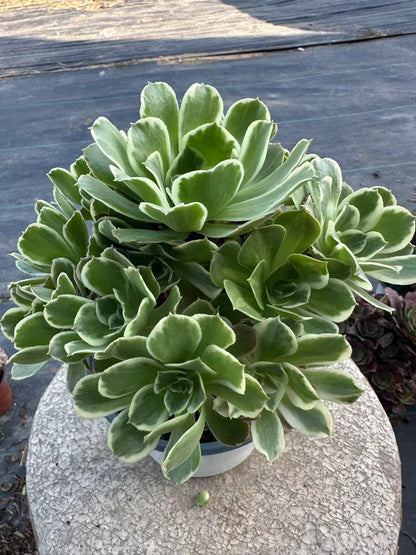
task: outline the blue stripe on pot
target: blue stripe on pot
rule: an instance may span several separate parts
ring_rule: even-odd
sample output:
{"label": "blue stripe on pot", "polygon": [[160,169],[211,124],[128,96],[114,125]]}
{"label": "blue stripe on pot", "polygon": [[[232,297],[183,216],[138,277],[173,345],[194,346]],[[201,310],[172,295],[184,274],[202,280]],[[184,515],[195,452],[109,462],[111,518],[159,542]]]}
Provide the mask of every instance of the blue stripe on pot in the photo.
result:
{"label": "blue stripe on pot", "polygon": [[[243,445],[251,443],[251,439],[245,442],[245,443],[233,446],[229,446],[217,441],[206,443],[201,443],[201,455],[212,455],[226,452],[234,450],[239,448]],[[164,451],[167,445],[168,441],[160,439],[158,444],[155,448],[155,450],[162,452]]]}
{"label": "blue stripe on pot", "polygon": [[113,414],[105,416],[105,417],[110,423],[114,421],[113,420],[117,417],[119,413],[113,413]]}

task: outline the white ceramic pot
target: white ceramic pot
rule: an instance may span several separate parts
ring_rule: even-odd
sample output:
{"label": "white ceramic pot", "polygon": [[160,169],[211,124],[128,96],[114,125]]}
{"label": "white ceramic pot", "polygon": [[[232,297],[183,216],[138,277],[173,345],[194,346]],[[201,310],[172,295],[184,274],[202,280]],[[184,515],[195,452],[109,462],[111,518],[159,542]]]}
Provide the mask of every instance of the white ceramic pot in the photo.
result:
{"label": "white ceramic pot", "polygon": [[[209,443],[201,443],[201,462],[196,473],[191,477],[207,477],[223,473],[235,467],[244,461],[250,455],[254,448],[254,444],[250,441],[240,446],[233,447],[227,446],[217,441]],[[151,453],[151,457],[161,465],[163,457],[163,452],[167,444],[166,440],[160,440],[155,450]]]}

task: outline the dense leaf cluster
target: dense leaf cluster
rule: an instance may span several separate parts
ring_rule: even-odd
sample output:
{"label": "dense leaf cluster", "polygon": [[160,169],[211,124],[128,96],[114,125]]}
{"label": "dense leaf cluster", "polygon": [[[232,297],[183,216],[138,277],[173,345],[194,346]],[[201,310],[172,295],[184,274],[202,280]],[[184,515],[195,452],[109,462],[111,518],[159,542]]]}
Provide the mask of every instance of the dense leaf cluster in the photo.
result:
{"label": "dense leaf cluster", "polygon": [[416,277],[416,265],[408,244],[414,231],[414,217],[398,206],[389,191],[379,188],[354,193],[342,180],[337,163],[306,154],[310,141],[301,140],[290,153],[272,139],[277,130],[265,105],[258,99],[237,100],[224,114],[222,99],[213,86],[194,84],[187,90],[179,106],[174,92],[166,83],[150,83],[141,94],[140,119],[125,133],[100,116],[91,128],[93,141],[68,171],[57,167],[48,173],[53,185],[54,202],[36,202],[36,219],[19,238],[16,265],[27,277],[9,285],[15,306],[2,317],[2,332],[14,342],[13,377],[19,380],[36,374],[51,358],[68,364],[68,382],[79,414],[91,418],[118,413],[109,430],[109,446],[120,459],[134,463],[150,453],[164,434],[169,436],[162,467],[165,476],[175,482],[183,482],[195,472],[200,462],[200,438],[207,427],[222,444],[239,445],[251,436],[257,449],[273,461],[284,450],[284,423],[306,435],[321,436],[331,434],[332,418],[322,399],[346,404],[355,401],[362,391],[350,376],[327,366],[349,356],[350,347],[335,325],[347,318],[355,307],[354,293],[365,296],[369,287],[365,274],[407,282]]}
{"label": "dense leaf cluster", "polygon": [[406,405],[416,405],[416,372],[415,368],[416,346],[416,292],[407,292],[403,298],[393,289],[387,287],[384,295],[377,296],[380,300],[396,310],[391,315],[361,299],[353,314],[343,325],[343,329],[352,347],[352,357],[370,382],[388,413],[403,414],[407,412]]}
{"label": "dense leaf cluster", "polygon": [[317,177],[307,188],[303,187],[298,189],[293,197],[295,204],[306,199],[305,205],[321,224],[321,233],[314,246],[315,255],[327,262],[330,274],[341,279],[360,297],[375,305],[391,312],[390,306],[381,303],[366,292],[372,290],[372,284],[367,276],[392,284],[407,285],[415,282],[416,268],[416,259],[411,242],[415,232],[415,217],[405,208],[397,205],[396,199],[388,189],[382,187],[362,188],[354,192],[352,188],[343,181],[341,171],[337,163],[330,159],[317,159],[313,162]]}

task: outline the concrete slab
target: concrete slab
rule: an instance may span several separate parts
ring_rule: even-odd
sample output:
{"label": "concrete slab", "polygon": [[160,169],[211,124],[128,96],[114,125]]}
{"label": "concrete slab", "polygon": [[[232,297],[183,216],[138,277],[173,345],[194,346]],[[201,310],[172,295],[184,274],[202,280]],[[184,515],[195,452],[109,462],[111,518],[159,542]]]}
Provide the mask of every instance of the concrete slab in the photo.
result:
{"label": "concrete slab", "polygon": [[[352,406],[330,406],[336,424],[332,439],[308,439],[293,431],[287,434],[287,447],[279,460],[272,464],[256,452],[238,467],[220,476],[190,480],[182,486],[174,486],[164,479],[157,464],[150,458],[132,466],[121,463],[110,453],[106,444],[107,420],[81,420],[73,410],[71,400],[65,389],[65,373],[62,369],[42,397],[35,419],[30,440],[27,473],[27,486],[34,526],[38,535],[40,555],[136,555],[153,553],[159,555],[212,555],[220,553],[230,555],[292,555],[361,553],[391,555],[396,554],[401,516],[401,488],[400,461],[392,428],[374,393],[353,362],[341,364],[366,386],[366,394]],[[211,503],[202,509],[195,506],[195,494],[204,489],[210,491]]]}

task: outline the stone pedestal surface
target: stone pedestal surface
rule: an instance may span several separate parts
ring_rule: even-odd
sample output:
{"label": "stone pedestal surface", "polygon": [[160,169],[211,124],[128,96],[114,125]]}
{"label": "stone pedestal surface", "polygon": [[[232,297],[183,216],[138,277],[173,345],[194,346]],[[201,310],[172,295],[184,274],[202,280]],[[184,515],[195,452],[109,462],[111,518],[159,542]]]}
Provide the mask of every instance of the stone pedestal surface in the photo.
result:
{"label": "stone pedestal surface", "polygon": [[[35,418],[30,441],[27,472],[27,491],[41,555],[286,555],[355,554],[387,555],[396,553],[401,516],[401,486],[400,463],[395,439],[389,422],[374,393],[351,361],[334,366],[347,368],[366,388],[366,393],[352,406],[328,404],[334,418],[334,434],[330,439],[308,439],[293,431],[286,434],[287,447],[280,458],[273,464],[256,452],[238,467],[220,476],[188,480],[184,485],[176,486],[163,479],[159,465],[149,458],[134,465],[125,465],[112,455],[106,444],[107,420],[84,420],[76,415],[65,386],[65,368],[61,369],[41,399]],[[204,488],[210,492],[211,504],[201,508],[195,506],[195,495]]]}

